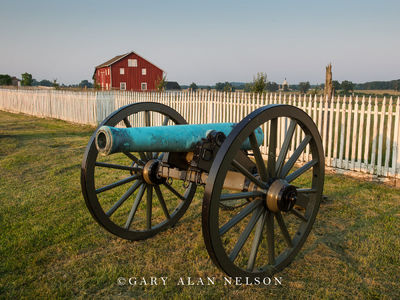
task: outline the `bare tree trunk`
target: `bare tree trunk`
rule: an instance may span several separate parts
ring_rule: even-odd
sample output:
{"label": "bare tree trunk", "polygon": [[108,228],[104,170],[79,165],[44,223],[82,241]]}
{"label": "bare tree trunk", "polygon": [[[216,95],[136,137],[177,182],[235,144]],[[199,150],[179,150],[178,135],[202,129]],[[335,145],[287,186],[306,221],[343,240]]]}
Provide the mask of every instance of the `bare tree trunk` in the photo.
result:
{"label": "bare tree trunk", "polygon": [[330,63],[326,68],[326,78],[325,83],[324,96],[327,97],[328,97],[328,101],[330,104],[332,97],[333,92],[332,79],[332,66]]}

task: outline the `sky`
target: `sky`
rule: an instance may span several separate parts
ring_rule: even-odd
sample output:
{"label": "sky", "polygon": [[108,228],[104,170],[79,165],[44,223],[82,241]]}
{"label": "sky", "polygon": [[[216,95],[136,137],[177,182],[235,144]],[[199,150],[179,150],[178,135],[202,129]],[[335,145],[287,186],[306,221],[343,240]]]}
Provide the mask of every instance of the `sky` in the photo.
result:
{"label": "sky", "polygon": [[0,73],[21,77],[21,73],[28,72],[37,80],[48,79],[67,84],[77,83],[85,79],[91,80],[95,66],[100,64],[117,55],[133,51],[152,62],[166,72],[167,80],[177,81],[181,84],[213,85],[217,82],[251,82],[256,72],[266,72],[268,80],[280,83],[286,78],[289,84],[308,80],[312,84],[325,82],[325,65],[332,63],[333,80],[348,80],[359,83],[368,81],[400,79],[400,0],[371,1],[367,0],[328,1],[324,0],[236,1],[172,1],[119,1],[86,0],[18,1],[0,0]]}

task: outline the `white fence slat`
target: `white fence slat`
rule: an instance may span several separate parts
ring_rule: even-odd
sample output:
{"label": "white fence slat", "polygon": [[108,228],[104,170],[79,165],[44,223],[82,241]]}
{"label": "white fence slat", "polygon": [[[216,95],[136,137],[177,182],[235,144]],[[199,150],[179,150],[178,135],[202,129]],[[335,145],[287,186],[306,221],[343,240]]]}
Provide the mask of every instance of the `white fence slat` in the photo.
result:
{"label": "white fence slat", "polygon": [[[359,136],[357,154],[357,161],[355,167],[355,168],[357,171],[361,171],[362,152],[363,144],[363,138],[365,141],[364,127],[365,107],[365,96],[363,96],[361,102],[360,122],[359,131]],[[366,145],[365,142],[364,145]]]}
{"label": "white fence slat", "polygon": [[400,178],[400,149],[399,145],[400,139],[400,97],[398,97],[397,100],[395,112],[394,125],[393,145],[392,160],[392,170],[391,174],[392,176],[396,176]]}
{"label": "white fence slat", "polygon": [[350,157],[350,144],[351,128],[352,122],[351,124],[352,116],[352,96],[349,97],[349,98],[347,110],[347,120],[346,133],[345,152],[345,168],[348,169],[349,169],[350,164],[349,163],[351,158]]}
{"label": "white fence slat", "polygon": [[331,157],[332,151],[332,142],[333,128],[334,108],[334,104],[332,100],[333,99],[327,99],[327,102],[329,106],[329,111],[327,123],[328,128],[327,145],[327,150],[325,150],[327,154],[327,156],[328,166],[332,166],[332,155]]}
{"label": "white fence slat", "polygon": [[391,146],[391,138],[392,126],[393,106],[393,101],[392,97],[390,97],[388,109],[387,120],[386,124],[387,124],[386,134],[385,139],[386,137],[386,145],[385,158],[383,176],[388,176],[389,168],[389,162]]}
{"label": "white fence slat", "polygon": [[386,113],[386,97],[384,97],[382,104],[380,116],[379,134],[378,147],[377,166],[377,174],[380,175],[383,173],[382,159],[383,153],[383,130],[385,121]]}
{"label": "white fence slat", "polygon": [[[339,133],[339,129],[340,109],[340,98],[338,95],[336,101],[335,121],[335,131],[333,147],[334,147],[333,152],[333,161],[332,166],[334,167],[338,167],[338,153],[339,139],[338,141]],[[333,107],[333,102],[332,105]]]}
{"label": "white fence slat", "polygon": [[372,111],[371,106],[372,108],[371,101],[371,97],[370,95],[368,99],[367,118],[365,140],[364,159],[364,171],[367,172],[368,172],[369,168],[369,147],[370,139],[371,119]]}
{"label": "white fence slat", "polygon": [[371,163],[369,169],[370,173],[373,174],[374,174],[375,170],[376,170],[375,165],[377,149],[376,148],[378,136],[378,102],[376,97],[375,99],[374,107],[373,124],[372,146],[371,153]]}
{"label": "white fence slat", "polygon": [[341,128],[340,136],[340,140],[339,159],[338,161],[339,163],[337,167],[341,168],[344,167],[343,161],[344,145],[344,139],[346,128],[346,96],[344,96],[342,104],[342,113],[341,124],[340,128]]}
{"label": "white fence slat", "polygon": [[359,106],[358,96],[356,96],[354,107],[354,113],[353,122],[352,126],[349,127],[352,128],[352,137],[351,154],[351,158],[350,169],[353,170],[355,169],[356,148],[357,140],[360,138],[362,138],[362,136],[359,137],[358,132],[358,104]]}
{"label": "white fence slat", "polygon": [[[323,102],[323,107],[321,103],[321,105],[322,127],[322,131],[321,131],[323,143],[324,154],[326,157],[327,151],[326,146],[327,142],[328,128],[327,129],[328,115],[328,101],[327,97],[324,97],[320,96],[322,97],[321,99]],[[323,108],[323,112],[322,110]]]}

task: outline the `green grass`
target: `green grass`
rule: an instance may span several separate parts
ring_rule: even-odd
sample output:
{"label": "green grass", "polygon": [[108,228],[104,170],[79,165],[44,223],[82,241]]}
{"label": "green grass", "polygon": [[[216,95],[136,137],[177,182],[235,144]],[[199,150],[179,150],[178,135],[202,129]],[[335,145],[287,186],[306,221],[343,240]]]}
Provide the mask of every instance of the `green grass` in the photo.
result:
{"label": "green grass", "polygon": [[[196,196],[186,214],[175,227],[145,241],[129,242],[113,236],[100,227],[92,218],[86,208],[80,190],[80,165],[84,149],[94,128],[86,126],[73,125],[62,121],[42,119],[0,112],[0,298],[69,298],[73,297],[90,298],[108,297],[137,298],[250,298],[258,299],[273,298],[358,298],[362,299],[399,298],[400,250],[400,196],[399,189],[338,175],[327,174],[324,193],[329,197],[322,205],[313,229],[305,245],[292,264],[279,274],[283,279],[281,286],[225,286],[222,281],[223,275],[210,260],[205,248],[201,231],[201,212],[202,188],[198,189]],[[117,286],[117,277],[152,277],[168,276],[168,284],[164,286]],[[217,284],[208,286],[176,286],[179,277],[217,277]]]}

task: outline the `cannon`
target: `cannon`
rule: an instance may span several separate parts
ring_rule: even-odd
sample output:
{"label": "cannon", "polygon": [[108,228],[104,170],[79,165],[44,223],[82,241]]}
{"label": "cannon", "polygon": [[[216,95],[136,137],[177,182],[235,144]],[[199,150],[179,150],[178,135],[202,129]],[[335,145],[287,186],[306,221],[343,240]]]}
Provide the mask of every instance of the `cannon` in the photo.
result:
{"label": "cannon", "polygon": [[306,241],[318,213],[324,185],[324,153],[320,135],[314,122],[305,112],[295,106],[274,104],[258,108],[238,123],[189,124],[177,111],[163,104],[152,102],[145,102],[127,105],[114,112],[102,122],[91,137],[85,151],[81,169],[81,186],[86,205],[94,219],[109,232],[121,238],[134,241],[147,239],[162,231],[174,226],[187,210],[199,186],[204,186],[202,209],[202,232],[207,251],[215,265],[230,276],[252,279],[270,276],[282,270],[291,263]]}

